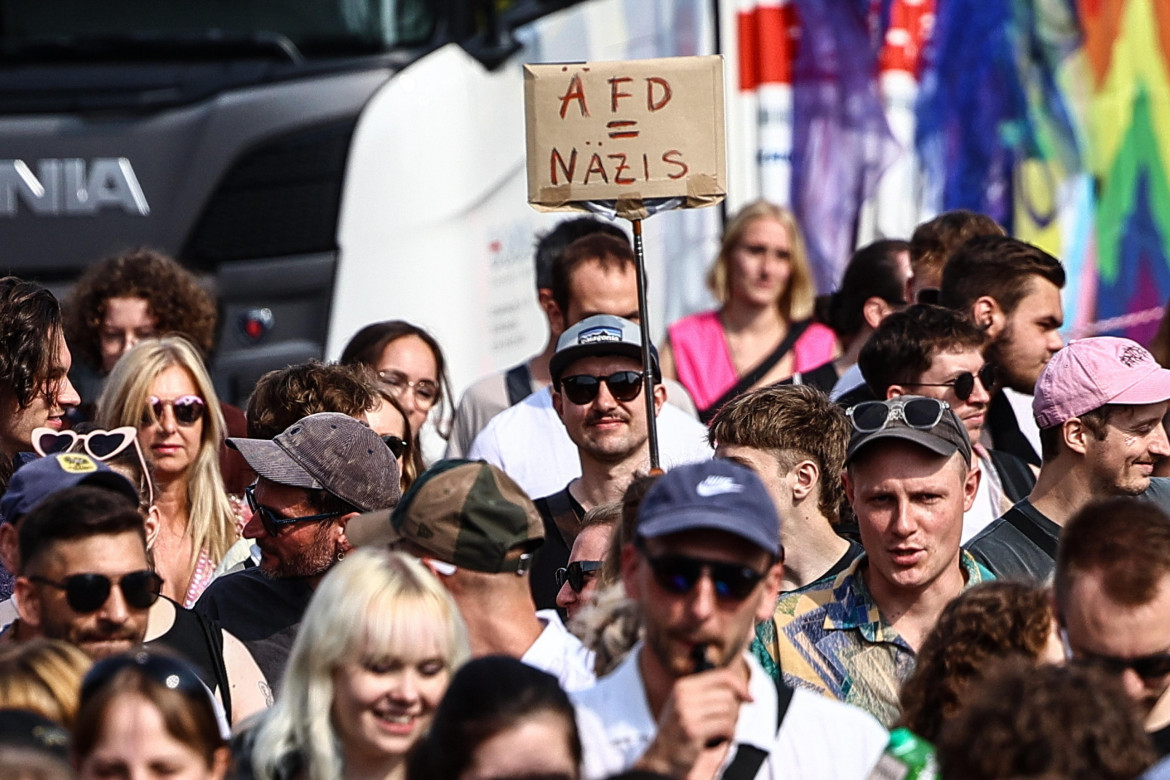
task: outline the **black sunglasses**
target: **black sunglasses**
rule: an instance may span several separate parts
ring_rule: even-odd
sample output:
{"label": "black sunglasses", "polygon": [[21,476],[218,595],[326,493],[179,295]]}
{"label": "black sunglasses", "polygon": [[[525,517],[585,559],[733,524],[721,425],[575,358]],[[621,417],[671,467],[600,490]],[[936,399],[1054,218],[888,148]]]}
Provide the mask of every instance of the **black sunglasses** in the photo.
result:
{"label": "black sunglasses", "polygon": [[397,459],[401,458],[405,452],[407,447],[407,441],[400,437],[393,435],[385,435],[380,437],[390,450],[393,456]]}
{"label": "black sunglasses", "polygon": [[1155,681],[1170,675],[1170,653],[1161,653],[1131,658],[1122,658],[1078,652],[1075,656],[1076,660],[1098,667],[1111,674],[1121,675],[1128,669],[1132,669],[1138,677],[1148,681]]}
{"label": "black sunglasses", "polygon": [[564,585],[566,581],[574,592],[580,593],[586,585],[586,575],[594,575],[603,565],[603,561],[575,561],[570,563],[566,567],[558,568],[555,572],[555,578],[558,588]]}
{"label": "black sunglasses", "polygon": [[[39,576],[30,576],[31,581],[65,591],[66,602],[73,611],[79,614],[87,614],[97,611],[107,602],[115,582],[105,575],[94,573],[83,573],[70,576],[59,582]],[[151,607],[158,599],[164,580],[153,570],[145,569],[128,573],[119,578],[116,583],[120,589],[127,604],[136,609],[142,610]]]}
{"label": "black sunglasses", "polygon": [[166,407],[171,407],[177,425],[185,427],[192,426],[204,416],[206,405],[204,399],[194,395],[186,395],[172,400],[164,400],[154,396],[148,397],[148,407],[153,415],[153,421],[161,421]]}
{"label": "black sunglasses", "polygon": [[871,433],[885,428],[892,421],[902,420],[910,427],[923,430],[930,430],[940,422],[945,411],[950,406],[946,402],[933,398],[916,397],[907,399],[896,398],[885,401],[866,401],[849,408],[846,412],[855,430],[862,433]]}
{"label": "black sunglasses", "polygon": [[989,363],[981,367],[976,375],[965,371],[956,376],[950,383],[904,383],[909,386],[946,387],[952,387],[957,398],[962,401],[967,401],[973,393],[976,379],[981,383],[984,389],[989,393],[994,385],[997,377],[996,367]]}
{"label": "black sunglasses", "polygon": [[641,391],[643,372],[627,371],[614,372],[607,376],[577,375],[563,377],[560,382],[564,393],[572,403],[579,405],[591,403],[598,395],[601,383],[605,383],[614,399],[623,402],[628,402],[637,398]]}
{"label": "black sunglasses", "polygon": [[271,537],[276,537],[283,526],[305,522],[318,522],[341,516],[341,512],[331,512],[290,518],[281,516],[269,507],[259,504],[254,496],[255,485],[250,485],[245,488],[245,496],[252,513],[260,518],[263,527],[267,535]]}
{"label": "black sunglasses", "polygon": [[672,593],[681,595],[690,592],[705,574],[710,576],[717,597],[721,599],[740,600],[747,598],[766,575],[749,567],[733,563],[714,561],[678,555],[649,556],[643,545],[642,551],[659,586]]}

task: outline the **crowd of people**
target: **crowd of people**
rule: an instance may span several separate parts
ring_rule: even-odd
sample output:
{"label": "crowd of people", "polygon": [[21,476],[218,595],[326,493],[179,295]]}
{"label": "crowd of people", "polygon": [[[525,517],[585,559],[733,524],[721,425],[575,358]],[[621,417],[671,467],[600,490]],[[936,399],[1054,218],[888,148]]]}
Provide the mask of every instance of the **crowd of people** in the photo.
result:
{"label": "crowd of people", "polygon": [[[261,376],[242,410],[219,401],[208,370],[217,319],[214,298],[175,260],[145,249],[95,263],[61,302],[36,282],[0,278],[0,777],[306,780],[541,780],[945,777],[949,780],[1170,778],[1170,374],[1161,348],[1106,334],[1063,343],[1062,264],[979,214],[947,211],[909,236],[859,248],[835,292],[817,299],[798,224],[785,209],[760,201],[731,218],[708,281],[719,307],[672,323],[662,344],[642,354],[634,253],[622,228],[591,216],[566,220],[536,241],[536,294],[549,326],[543,351],[453,396],[441,344],[421,326],[395,319],[362,327],[335,362],[294,364]],[[446,458],[427,460],[420,434],[447,440]],[[663,468],[650,469],[653,438]]]}

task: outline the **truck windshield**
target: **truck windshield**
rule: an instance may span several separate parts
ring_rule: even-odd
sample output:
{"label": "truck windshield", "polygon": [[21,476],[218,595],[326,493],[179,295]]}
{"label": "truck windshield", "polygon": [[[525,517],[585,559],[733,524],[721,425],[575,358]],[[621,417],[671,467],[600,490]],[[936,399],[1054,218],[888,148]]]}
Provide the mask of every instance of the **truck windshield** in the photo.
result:
{"label": "truck windshield", "polygon": [[98,3],[93,0],[0,0],[0,52],[7,59],[46,59],[111,56],[117,47],[124,56],[150,55],[151,50],[182,56],[185,51],[231,47],[300,59],[383,52],[429,40],[436,22],[428,0],[106,0]]}

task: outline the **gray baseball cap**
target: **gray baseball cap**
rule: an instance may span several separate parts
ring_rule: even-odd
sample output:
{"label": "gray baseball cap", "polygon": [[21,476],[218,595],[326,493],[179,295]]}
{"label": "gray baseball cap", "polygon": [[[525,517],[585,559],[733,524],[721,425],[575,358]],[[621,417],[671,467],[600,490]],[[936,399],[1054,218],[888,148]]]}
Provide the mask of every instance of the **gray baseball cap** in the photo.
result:
{"label": "gray baseball cap", "polygon": [[972,461],[972,445],[965,427],[947,403],[937,399],[918,396],[904,395],[882,401],[866,401],[849,408],[847,412],[853,427],[844,465],[851,463],[860,451],[875,442],[890,439],[904,440],[917,444],[939,455],[948,457],[958,451],[969,466]]}
{"label": "gray baseball cap", "polygon": [[[581,358],[600,355],[606,356],[613,355],[629,357],[641,361],[641,337],[639,325],[629,320],[613,315],[600,314],[589,317],[575,324],[565,331],[558,340],[557,350],[550,361],[550,373],[554,382],[559,382],[561,375],[570,364]],[[651,362],[655,381],[661,381],[657,350],[651,345]]]}
{"label": "gray baseball cap", "polygon": [[365,513],[396,506],[401,494],[401,480],[397,461],[382,439],[364,423],[344,414],[327,412],[310,415],[299,420],[273,439],[228,438],[227,444],[238,451],[258,475],[278,484],[307,489],[323,489]]}

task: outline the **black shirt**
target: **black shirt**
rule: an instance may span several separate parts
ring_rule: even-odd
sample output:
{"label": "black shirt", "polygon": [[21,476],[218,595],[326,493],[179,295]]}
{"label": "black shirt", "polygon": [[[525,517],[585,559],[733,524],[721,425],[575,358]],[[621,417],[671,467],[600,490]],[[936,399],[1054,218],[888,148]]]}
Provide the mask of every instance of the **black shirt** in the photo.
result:
{"label": "black shirt", "polygon": [[1042,514],[1025,498],[1014,505],[1009,511],[989,525],[968,542],[966,549],[983,565],[999,578],[1014,578],[1046,583],[1050,578],[1055,568],[1055,558],[1061,526]]}
{"label": "black shirt", "polygon": [[1163,757],[1170,756],[1170,725],[1156,731],[1148,733],[1155,750],[1159,757]]}
{"label": "black shirt", "polygon": [[212,581],[195,605],[194,610],[219,624],[242,641],[249,650],[274,691],[278,693],[284,669],[303,614],[314,591],[303,579],[269,577],[255,567],[222,576]]}
{"label": "black shirt", "polygon": [[559,590],[555,578],[555,570],[567,566],[570,555],[570,549],[576,534],[569,539],[554,520],[558,513],[568,515],[569,525],[574,523],[578,530],[586,511],[565,487],[562,491],[536,500],[534,503],[543,520],[545,536],[544,542],[537,550],[530,575],[530,586],[537,609],[556,609],[556,595]]}

